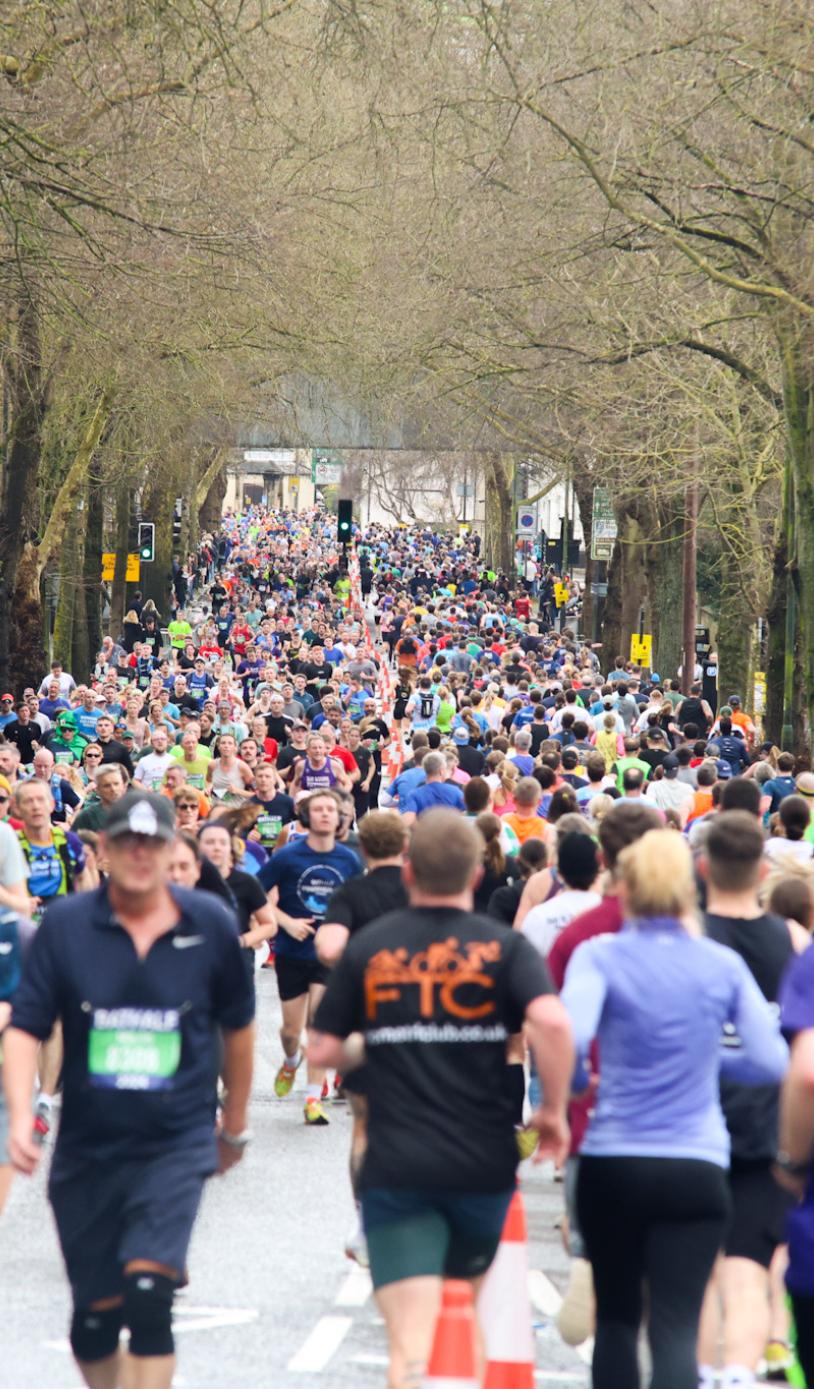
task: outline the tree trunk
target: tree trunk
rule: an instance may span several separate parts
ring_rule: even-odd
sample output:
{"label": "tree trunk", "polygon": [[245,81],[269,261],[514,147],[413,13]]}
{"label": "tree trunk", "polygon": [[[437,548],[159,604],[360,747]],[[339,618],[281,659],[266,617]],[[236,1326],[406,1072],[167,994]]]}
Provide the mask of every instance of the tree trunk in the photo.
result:
{"label": "tree trunk", "polygon": [[612,555],[608,564],[607,585],[600,662],[602,671],[606,673],[614,668],[617,656],[621,654],[622,630],[622,574],[623,566],[622,553],[623,547],[618,539],[614,545]]}
{"label": "tree trunk", "polygon": [[627,510],[620,520],[620,534],[622,554],[621,597],[621,644],[614,656],[621,655],[624,661],[628,659],[631,636],[638,631],[642,620],[642,608],[647,609],[647,577],[644,542],[647,538],[643,532],[638,516]]}
{"label": "tree trunk", "polygon": [[[220,529],[223,504],[227,488],[226,468],[225,463],[213,479],[200,509],[198,518],[199,526],[199,535],[205,532],[213,533]],[[197,544],[198,535],[194,540]]]}
{"label": "tree trunk", "polygon": [[37,484],[46,401],[43,385],[38,313],[34,285],[21,285],[12,346],[6,356],[6,380],[10,432],[3,471],[2,516],[0,523],[0,687],[19,693],[27,684],[40,683],[45,662],[39,576],[34,548],[38,537],[39,511]]}
{"label": "tree trunk", "polygon": [[54,659],[61,661],[66,670],[73,672],[73,648],[77,587],[77,518],[73,517],[66,530],[59,556],[59,589],[54,623],[53,644]]}
{"label": "tree trunk", "polygon": [[102,473],[99,457],[95,455],[91,463],[88,480],[84,562],[84,588],[86,607],[87,643],[89,663],[88,675],[101,645],[102,633],[102,591],[101,580],[104,513],[104,495]]}
{"label": "tree trunk", "polygon": [[[814,335],[780,320],[778,330],[783,362],[783,391],[788,440],[790,477],[792,482],[788,563],[796,591],[796,628],[792,642],[795,658],[799,652],[800,703],[802,711],[796,722],[803,724],[796,737],[803,740],[794,751],[809,747],[814,716]],[[788,681],[786,687],[786,725],[791,717]],[[789,642],[787,637],[785,661],[789,661]]]}
{"label": "tree trunk", "polygon": [[143,516],[155,524],[155,561],[141,565],[141,589],[146,599],[152,599],[161,616],[163,626],[169,621],[172,580],[172,558],[173,554],[172,529],[174,500],[178,494],[176,481],[172,476],[153,479],[150,490],[143,503]]}
{"label": "tree trunk", "polygon": [[44,633],[39,559],[37,547],[29,540],[24,545],[16,567],[13,599],[11,644],[13,677],[10,683],[11,689],[21,693],[27,686],[39,687],[47,662],[43,637]]}
{"label": "tree trunk", "polygon": [[76,541],[76,572],[73,640],[72,671],[78,683],[85,682],[90,674],[90,664],[88,638],[88,595],[85,583],[85,565],[86,531],[88,518],[86,505],[82,510],[77,512]]}
{"label": "tree trunk", "polygon": [[594,596],[592,590],[595,568],[591,553],[592,545],[593,477],[588,473],[581,473],[575,469],[573,479],[573,488],[579,509],[585,552],[585,575],[582,608],[582,632],[585,639],[590,642],[593,638],[594,606]]}
{"label": "tree trunk", "polygon": [[768,634],[766,668],[767,698],[764,726],[765,736],[777,746],[781,744],[783,721],[783,707],[785,651],[786,605],[788,579],[787,572],[788,549],[786,531],[781,519],[773,554],[772,581],[767,611]]}
{"label": "tree trunk", "polygon": [[110,615],[110,632],[116,637],[121,636],[126,608],[126,567],[129,548],[130,528],[131,494],[129,483],[122,479],[117,485],[115,509],[115,530],[113,546],[116,558],[111,594]]}
{"label": "tree trunk", "polygon": [[647,571],[650,606],[654,670],[664,679],[673,677],[681,661],[683,638],[683,621],[681,597],[683,589],[683,552],[684,510],[681,500],[661,504],[656,520],[656,527],[647,546]]}
{"label": "tree trunk", "polygon": [[515,559],[515,538],[513,488],[515,465],[514,456],[504,452],[484,455],[485,505],[485,528],[483,556],[486,567],[504,572],[512,582],[516,577]]}

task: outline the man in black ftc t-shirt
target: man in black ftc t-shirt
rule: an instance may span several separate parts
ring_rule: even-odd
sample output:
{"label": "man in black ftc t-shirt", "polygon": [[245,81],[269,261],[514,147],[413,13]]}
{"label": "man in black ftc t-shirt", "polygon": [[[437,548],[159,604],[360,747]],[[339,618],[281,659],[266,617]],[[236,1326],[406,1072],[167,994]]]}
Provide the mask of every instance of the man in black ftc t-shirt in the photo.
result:
{"label": "man in black ftc t-shirt", "polygon": [[522,936],[472,911],[473,890],[481,871],[482,841],[472,826],[456,813],[439,809],[422,816],[414,831],[404,872],[410,906],[390,912],[352,937],[329,983],[315,1020],[310,1052],[315,1065],[336,1066],[346,1074],[362,1050],[344,1041],[359,1032],[364,1037],[369,1107],[369,1144],[359,1182],[372,1276],[390,1340],[391,1378],[398,1381],[407,1364],[425,1366],[432,1339],[435,1311],[430,1299],[426,1318],[406,1320],[402,1282],[417,1276],[439,1279],[444,1277],[480,1279],[494,1258],[514,1186],[518,1159],[511,1101],[505,1081],[507,1039],[525,1026],[540,1071],[545,1104],[530,1120],[540,1133],[538,1157],[564,1158],[569,1140],[564,1110],[574,1061],[570,1025],[539,956]]}

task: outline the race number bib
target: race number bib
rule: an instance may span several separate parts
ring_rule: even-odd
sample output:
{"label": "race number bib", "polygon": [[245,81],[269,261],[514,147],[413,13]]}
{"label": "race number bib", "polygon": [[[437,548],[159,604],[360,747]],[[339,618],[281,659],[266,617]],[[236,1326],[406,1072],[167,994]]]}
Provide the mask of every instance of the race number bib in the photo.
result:
{"label": "race number bib", "polygon": [[95,1009],[88,1044],[88,1072],[90,1084],[97,1088],[124,1090],[166,1090],[171,1088],[181,1058],[181,1036],[178,1010],[122,1009]]}
{"label": "race number bib", "polygon": [[256,827],[260,835],[261,843],[265,846],[275,844],[282,830],[282,817],[264,813],[258,816]]}

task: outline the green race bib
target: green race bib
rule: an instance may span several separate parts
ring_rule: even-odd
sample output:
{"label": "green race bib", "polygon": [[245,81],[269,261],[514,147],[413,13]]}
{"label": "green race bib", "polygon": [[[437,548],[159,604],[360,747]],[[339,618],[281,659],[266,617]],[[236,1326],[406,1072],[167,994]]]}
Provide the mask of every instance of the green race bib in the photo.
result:
{"label": "green race bib", "polygon": [[88,1071],[90,1083],[93,1087],[123,1090],[157,1090],[170,1089],[181,1059],[181,1035],[177,1010],[123,1009],[95,1009],[88,1044]]}
{"label": "green race bib", "polygon": [[282,830],[282,817],[263,813],[259,815],[256,824],[263,845],[274,845]]}

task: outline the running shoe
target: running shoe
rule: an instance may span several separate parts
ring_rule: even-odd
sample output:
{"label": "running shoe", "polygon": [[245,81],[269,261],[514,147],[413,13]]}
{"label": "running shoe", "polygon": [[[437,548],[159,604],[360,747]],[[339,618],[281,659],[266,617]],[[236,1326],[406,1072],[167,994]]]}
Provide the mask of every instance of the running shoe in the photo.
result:
{"label": "running shoe", "polygon": [[306,1101],[304,1108],[304,1117],[306,1125],[313,1126],[324,1126],[330,1123],[320,1100],[315,1098],[311,1098]]}
{"label": "running shoe", "polygon": [[283,1098],[289,1095],[293,1087],[294,1081],[296,1074],[296,1067],[291,1067],[283,1063],[279,1070],[275,1079],[274,1086],[275,1093],[279,1098]]}
{"label": "running shoe", "polygon": [[323,1081],[321,1094],[320,1098],[323,1103],[329,1099],[330,1091],[329,1080],[325,1077]]}
{"label": "running shoe", "polygon": [[767,1382],[784,1384],[788,1383],[787,1372],[793,1366],[793,1360],[789,1346],[781,1340],[772,1340],[767,1343],[764,1354],[765,1370],[765,1378]]}
{"label": "running shoe", "polygon": [[580,1345],[593,1334],[595,1327],[595,1308],[592,1269],[589,1261],[583,1258],[575,1258],[571,1260],[569,1283],[557,1317],[557,1327],[562,1338],[568,1345],[576,1346]]}

